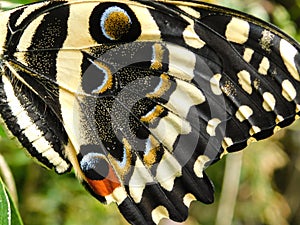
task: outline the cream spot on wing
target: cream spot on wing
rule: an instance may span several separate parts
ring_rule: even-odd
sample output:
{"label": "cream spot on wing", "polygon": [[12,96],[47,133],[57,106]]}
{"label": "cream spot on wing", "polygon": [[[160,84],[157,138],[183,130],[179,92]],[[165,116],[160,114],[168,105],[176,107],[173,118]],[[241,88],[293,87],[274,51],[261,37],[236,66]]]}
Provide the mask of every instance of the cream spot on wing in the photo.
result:
{"label": "cream spot on wing", "polygon": [[263,75],[267,75],[268,71],[270,67],[270,63],[268,58],[264,57],[263,58],[259,66],[258,72]]}
{"label": "cream spot on wing", "polygon": [[249,117],[253,114],[253,110],[248,106],[247,105],[243,105],[241,106],[240,106],[235,115],[237,119],[241,122],[243,122],[245,120],[249,119]]}
{"label": "cream spot on wing", "polygon": [[178,8],[179,8],[190,15],[196,18],[200,18],[201,16],[200,12],[199,12],[192,8],[187,6],[179,5]]}
{"label": "cream spot on wing", "polygon": [[209,162],[210,160],[208,156],[204,155],[200,155],[197,159],[194,164],[193,170],[197,177],[202,178],[203,176],[203,171],[205,167],[205,163]]}
{"label": "cream spot on wing", "polygon": [[167,209],[163,206],[159,206],[154,209],[153,209],[151,213],[152,219],[156,225],[157,224],[158,224],[161,219],[165,218],[169,218],[169,213]]}
{"label": "cream spot on wing", "polygon": [[297,49],[284,39],[281,39],[280,44],[280,53],[283,61],[291,76],[298,81],[300,81],[300,77],[297,69],[295,63],[295,57],[298,53]]}
{"label": "cream spot on wing", "polygon": [[250,73],[247,71],[243,70],[241,71],[237,74],[237,75],[239,79],[238,80],[239,83],[242,87],[244,91],[245,91],[249,94],[253,93],[252,92],[251,79]]}
{"label": "cream spot on wing", "polygon": [[275,133],[281,130],[282,128],[279,126],[275,126],[273,130],[273,133]]}
{"label": "cream spot on wing", "polygon": [[209,120],[206,128],[207,133],[211,136],[215,136],[216,134],[215,132],[217,127],[221,122],[221,120],[217,118],[212,118],[214,119]]}
{"label": "cream spot on wing", "polygon": [[169,52],[169,69],[168,74],[172,74],[172,76],[179,78],[183,80],[191,81],[194,77],[194,70],[196,62],[196,55],[192,52],[185,48],[176,46],[176,45],[171,44],[167,43],[166,46]]}
{"label": "cream spot on wing", "polygon": [[225,151],[228,147],[229,147],[233,145],[233,143],[232,139],[228,137],[224,137],[222,142],[222,146]]}
{"label": "cream spot on wing", "polygon": [[244,53],[243,57],[245,61],[249,63],[251,60],[254,53],[254,50],[249,48],[246,48],[244,52]]}
{"label": "cream spot on wing", "polygon": [[200,38],[196,33],[194,29],[194,25],[193,23],[189,25],[188,25],[183,32],[183,37],[185,41],[185,43],[191,47],[198,49],[202,48],[205,44],[206,43],[202,40]]}
{"label": "cream spot on wing", "polygon": [[276,118],[276,122],[277,124],[283,121],[284,121],[284,119],[281,115],[277,115]]}
{"label": "cream spot on wing", "polygon": [[168,113],[168,115],[160,119],[157,126],[154,128],[150,128],[151,133],[170,151],[173,151],[173,146],[176,140],[178,135],[183,134],[187,134],[191,132],[191,127],[190,123],[186,121],[172,113]]}
{"label": "cream spot on wing", "polygon": [[144,166],[141,160],[137,158],[135,166],[131,178],[130,176],[129,185],[129,192],[131,197],[135,203],[139,203],[141,201],[143,192],[145,187],[147,183],[153,182],[153,179],[147,168]]}
{"label": "cream spot on wing", "polygon": [[251,136],[255,134],[260,132],[262,130],[260,128],[256,126],[252,126],[249,131],[249,133]]}
{"label": "cream spot on wing", "polygon": [[274,38],[274,34],[268,30],[263,30],[261,34],[262,34],[262,36],[259,43],[262,49],[266,51],[267,53],[271,53],[272,42]]}
{"label": "cream spot on wing", "polygon": [[186,117],[192,106],[201,104],[202,103],[206,101],[205,97],[200,89],[189,83],[181,80],[176,80],[177,87],[176,88],[171,95],[170,94],[169,100],[165,105],[168,109],[174,112],[184,118],[186,118]]}
{"label": "cream spot on wing", "polygon": [[188,207],[190,206],[191,202],[197,200],[195,196],[193,194],[189,193],[188,193],[184,196],[183,200],[184,204]]}
{"label": "cream spot on wing", "polygon": [[265,111],[270,112],[268,111],[273,111],[275,109],[276,101],[274,95],[269,92],[265,92],[264,94],[263,92],[263,97],[264,101],[262,105]]}
{"label": "cream spot on wing", "polygon": [[248,39],[249,35],[250,27],[249,23],[241,19],[233,17],[229,23],[228,24],[226,29],[225,36],[227,39],[229,41],[240,44],[244,44]]}
{"label": "cream spot on wing", "polygon": [[296,113],[300,112],[300,105],[298,104],[296,104]]}
{"label": "cream spot on wing", "polygon": [[127,193],[124,187],[122,186],[118,186],[120,187],[115,188],[112,193],[106,196],[105,195],[106,203],[109,204],[113,202],[117,202],[115,203],[120,204],[126,199],[127,196]]}
{"label": "cream spot on wing", "polygon": [[250,137],[247,141],[247,145],[250,145],[252,143],[257,142],[257,139],[253,137]]}
{"label": "cream spot on wing", "polygon": [[220,74],[215,74],[210,80],[210,84],[212,92],[216,95],[221,95],[222,93],[222,91],[220,87],[220,81],[222,77],[222,75]]}
{"label": "cream spot on wing", "polygon": [[284,80],[282,83],[282,94],[285,99],[289,101],[293,101],[296,97],[297,93],[295,88],[292,83],[288,80]]}
{"label": "cream spot on wing", "polygon": [[157,167],[156,174],[156,179],[160,184],[162,187],[168,191],[170,191],[173,189],[175,178],[181,176],[181,166],[172,154],[170,154],[166,149],[165,153],[162,158]]}

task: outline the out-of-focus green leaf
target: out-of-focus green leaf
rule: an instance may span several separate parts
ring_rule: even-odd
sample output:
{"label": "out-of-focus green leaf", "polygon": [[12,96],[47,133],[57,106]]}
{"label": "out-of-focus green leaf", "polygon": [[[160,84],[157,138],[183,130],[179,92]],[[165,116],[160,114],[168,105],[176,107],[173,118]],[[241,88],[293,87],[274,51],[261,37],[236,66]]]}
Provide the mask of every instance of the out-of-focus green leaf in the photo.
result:
{"label": "out-of-focus green leaf", "polygon": [[3,225],[23,225],[23,223],[15,206],[1,178],[0,179],[0,224]]}

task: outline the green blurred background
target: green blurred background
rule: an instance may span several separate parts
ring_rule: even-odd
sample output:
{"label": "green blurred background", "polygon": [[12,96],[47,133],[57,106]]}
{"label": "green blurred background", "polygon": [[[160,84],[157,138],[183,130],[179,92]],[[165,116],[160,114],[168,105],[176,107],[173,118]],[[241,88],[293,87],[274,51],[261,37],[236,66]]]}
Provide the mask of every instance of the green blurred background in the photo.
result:
{"label": "green blurred background", "polygon": [[[274,136],[266,140],[252,144],[244,151],[227,157],[211,167],[206,171],[214,182],[216,188],[215,203],[211,205],[205,205],[199,202],[194,202],[191,207],[189,217],[184,225],[264,225],[300,225],[300,121],[287,128],[283,129]],[[111,224],[116,225],[127,224],[120,215],[115,205],[104,206],[88,194],[75,178],[73,173],[60,176],[51,171],[47,171],[27,157],[23,150],[0,129],[0,153],[3,154],[13,173],[18,191],[18,205],[25,225],[101,225]],[[300,0],[271,1],[263,0],[211,0],[211,2],[243,11],[272,22],[300,41]],[[12,7],[16,4],[24,4],[32,1],[11,0],[13,1],[0,1],[2,9]],[[169,221],[161,221],[162,225],[176,224]],[[234,187],[238,187],[236,199],[233,192]],[[223,184],[224,173],[228,182]],[[241,162],[242,167],[238,168]]]}

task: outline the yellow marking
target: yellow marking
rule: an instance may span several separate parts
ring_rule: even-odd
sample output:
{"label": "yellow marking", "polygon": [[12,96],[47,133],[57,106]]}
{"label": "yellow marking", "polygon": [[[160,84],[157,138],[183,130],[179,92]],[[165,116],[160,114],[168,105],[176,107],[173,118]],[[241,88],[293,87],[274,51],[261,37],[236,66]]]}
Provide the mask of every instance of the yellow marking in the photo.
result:
{"label": "yellow marking", "polygon": [[[38,3],[30,5],[30,7],[24,7],[24,10],[22,14],[20,15],[15,24],[16,27],[21,25],[20,24],[29,16],[27,15],[29,15],[36,10],[49,4],[49,2],[42,2]],[[30,42],[29,39],[28,41]]]}
{"label": "yellow marking", "polygon": [[206,132],[211,136],[215,136],[216,134],[215,132],[217,127],[221,122],[221,120],[217,118],[212,118],[214,119],[209,120],[206,128]]}
{"label": "yellow marking", "polygon": [[[229,153],[226,149],[224,149],[220,156],[220,160],[221,159]],[[222,144],[223,146],[223,143]]]}
{"label": "yellow marking", "polygon": [[275,122],[276,120],[276,124],[280,123],[280,122],[284,121],[284,119],[281,115],[277,115],[276,118]]}
{"label": "yellow marking", "polygon": [[158,123],[157,127],[154,128],[150,128],[151,133],[170,151],[173,151],[173,146],[176,140],[178,135],[183,134],[187,134],[191,132],[191,127],[190,123],[183,119],[170,112],[169,111],[168,115],[160,119],[159,123]]}
{"label": "yellow marking", "polygon": [[233,83],[229,81],[225,81],[224,85],[221,86],[221,89],[226,96],[234,96],[236,95],[236,91],[235,87]]}
{"label": "yellow marking", "polygon": [[264,30],[262,33],[262,38],[261,38],[259,43],[262,49],[269,53],[271,52],[272,41],[274,37],[274,34],[267,30]]}
{"label": "yellow marking", "polygon": [[249,48],[246,48],[244,52],[244,53],[243,57],[245,61],[249,63],[251,60],[254,53],[254,50]]}
{"label": "yellow marking", "polygon": [[[161,40],[161,35],[160,30],[152,16],[149,11],[145,6],[134,3],[137,5],[133,5],[131,1],[128,5],[134,12],[136,17],[137,17],[138,21],[141,21],[140,23],[141,27],[141,34],[138,40],[144,40],[149,41],[149,40],[153,41],[157,41]],[[148,22],[143,22],[146,21]]]}
{"label": "yellow marking", "polygon": [[89,18],[94,7],[99,4],[95,1],[94,3],[76,4],[70,5],[70,14],[69,14],[67,30],[68,34],[61,51],[58,52],[57,57],[57,82],[60,87],[59,94],[59,98],[64,126],[74,147],[77,152],[81,145],[89,142],[82,134],[82,125],[80,121],[81,115],[80,116],[81,109],[78,103],[78,96],[75,94],[82,92],[81,83],[81,67],[83,56],[80,51],[72,51],[67,49],[83,49],[92,46],[99,45],[91,38],[89,30]]}
{"label": "yellow marking", "polygon": [[296,113],[300,112],[300,105],[298,104],[296,104]]}
{"label": "yellow marking", "polygon": [[275,126],[273,130],[273,133],[275,133],[281,130],[282,128],[279,126]]}
{"label": "yellow marking", "polygon": [[251,136],[262,131],[261,130],[260,128],[256,126],[252,126],[249,131],[249,133]]}
{"label": "yellow marking", "polygon": [[191,23],[193,24],[188,25],[183,32],[183,37],[185,41],[186,44],[191,47],[198,49],[202,48],[206,43],[202,40],[201,39],[195,31],[194,28],[194,22]]}
{"label": "yellow marking", "polygon": [[162,69],[163,57],[164,51],[161,44],[155,43],[153,46],[153,57],[152,57],[150,69],[152,69],[157,70]]}
{"label": "yellow marking", "polygon": [[263,97],[264,101],[262,105],[265,111],[269,112],[274,110],[275,109],[276,101],[274,95],[269,92],[265,92],[264,94],[263,92]]}
{"label": "yellow marking", "polygon": [[151,214],[153,222],[156,224],[158,224],[161,219],[165,218],[169,218],[169,213],[167,209],[163,206],[157,206],[156,208],[152,210]]}
{"label": "yellow marking", "polygon": [[40,15],[29,23],[29,25],[25,28],[23,33],[20,38],[19,43],[17,47],[18,51],[27,51],[31,44],[31,42],[38,27],[42,21],[45,15],[46,14],[41,14],[43,15]]}
{"label": "yellow marking", "polygon": [[[93,90],[92,94],[93,93],[102,93],[112,88],[113,84],[113,76],[109,67],[102,63],[96,60],[92,63],[97,67],[104,72],[106,80],[104,78],[104,82],[106,83],[101,84],[101,86],[97,88],[99,89]],[[89,76],[88,73],[87,76]]]}
{"label": "yellow marking", "polygon": [[247,141],[247,145],[250,145],[252,143],[257,142],[257,139],[253,137],[250,137]]}
{"label": "yellow marking", "polygon": [[141,117],[141,122],[151,123],[152,122],[157,118],[158,118],[160,114],[164,111],[164,108],[162,106],[158,105],[156,105],[153,110],[152,110],[146,114],[147,115]]}
{"label": "yellow marking", "polygon": [[155,177],[156,179],[164,189],[168,191],[172,191],[176,177],[178,177],[182,175],[182,171],[181,173],[182,168],[178,161],[177,161],[175,157],[166,150],[161,160],[158,164],[156,171],[156,175]]}
{"label": "yellow marking", "polygon": [[160,149],[160,144],[153,135],[149,135],[149,137],[147,141],[146,147],[145,154],[143,158],[144,163],[149,167],[153,165],[156,161],[157,153]]}
{"label": "yellow marking", "polygon": [[179,8],[183,11],[187,13],[193,17],[198,18],[202,17],[201,16],[200,12],[199,12],[192,8],[187,6],[179,5],[178,8]]}
{"label": "yellow marking", "polygon": [[136,162],[134,167],[133,172],[130,178],[129,183],[129,192],[131,197],[135,203],[139,203],[140,202],[142,198],[143,192],[147,183],[151,183],[154,182],[152,175],[150,174],[148,169],[144,166],[143,162],[137,156]]}
{"label": "yellow marking", "polygon": [[2,57],[5,45],[4,47],[4,45],[6,41],[7,31],[8,31],[7,24],[9,20],[10,13],[8,12],[1,12],[0,15],[1,26],[0,27],[0,57]]}
{"label": "yellow marking", "polygon": [[225,36],[226,37],[228,41],[240,44],[244,44],[248,39],[250,28],[250,27],[249,23],[241,19],[233,17],[229,23],[228,24],[226,29]]}
{"label": "yellow marking", "polygon": [[228,147],[229,147],[233,145],[233,143],[232,139],[228,137],[224,137],[222,142],[222,146],[225,151]]}
{"label": "yellow marking", "polygon": [[169,51],[169,74],[180,79],[190,81],[194,78],[194,72],[196,61],[196,57],[194,53],[185,48],[180,47],[172,44],[167,44],[166,46]]}
{"label": "yellow marking", "polygon": [[36,149],[37,152],[41,153],[41,155],[47,159],[50,163],[54,165],[57,172],[61,173],[66,171],[69,167],[68,163],[62,158],[60,156],[55,150],[49,141],[45,139],[44,135],[37,125],[32,121],[28,113],[20,103],[13,88],[11,81],[5,76],[2,76],[2,80],[4,85],[3,88],[6,94],[8,101],[7,103],[12,111],[12,113],[17,119],[18,124],[24,135],[28,140]]}
{"label": "yellow marking", "polygon": [[120,204],[126,199],[127,195],[127,193],[124,187],[122,186],[118,186],[120,187],[115,188],[112,193],[106,196],[105,195],[106,203],[109,204],[115,202],[119,205]]}
{"label": "yellow marking", "polygon": [[186,118],[187,115],[189,111],[192,106],[202,104],[206,100],[204,95],[203,94],[200,89],[189,83],[181,80],[176,80],[176,84],[177,84],[176,88],[171,95],[170,94],[169,100],[165,105],[170,111],[174,112],[184,118]]}
{"label": "yellow marking", "polygon": [[295,88],[292,83],[288,80],[284,80],[282,83],[282,94],[284,98],[288,101],[293,101],[296,97],[297,93]]}
{"label": "yellow marking", "polygon": [[237,119],[241,122],[243,122],[245,120],[249,119],[250,116],[253,115],[253,111],[250,107],[246,105],[241,105],[243,106],[240,106],[235,115]]}
{"label": "yellow marking", "polygon": [[123,158],[121,163],[117,160],[111,155],[109,154],[107,155],[108,161],[112,164],[115,171],[117,171],[118,174],[123,181],[125,175],[127,174],[131,167],[132,157],[132,148],[127,139],[125,138],[122,139],[122,140],[124,148],[123,151],[125,151],[125,154],[122,155],[126,157],[126,159]]}
{"label": "yellow marking", "polygon": [[252,85],[250,73],[247,71],[243,70],[241,71],[237,74],[237,75],[239,79],[238,80],[239,84],[242,86],[243,90],[247,92],[249,94],[253,93],[252,92],[252,88],[251,83]]}
{"label": "yellow marking", "polygon": [[257,78],[255,78],[253,82],[253,85],[256,90],[258,90],[259,86],[260,88],[261,80]]}
{"label": "yellow marking", "polygon": [[222,93],[222,91],[220,87],[220,81],[222,77],[222,75],[220,74],[215,74],[210,80],[210,84],[212,92],[216,95],[221,95]]}
{"label": "yellow marking", "polygon": [[185,205],[185,206],[189,207],[192,201],[198,200],[196,198],[193,194],[189,193],[188,193],[183,197],[183,201]]}
{"label": "yellow marking", "polygon": [[[94,9],[99,3],[100,2],[89,2],[85,3],[81,2],[83,4],[71,4],[70,7],[70,13],[69,15],[67,28],[68,34],[67,38],[63,46],[63,49],[83,49],[99,45],[91,36],[89,30],[90,25],[89,24],[89,19],[91,14]],[[100,25],[100,20],[99,22],[99,27]],[[73,65],[75,64],[70,64]]]}
{"label": "yellow marking", "polygon": [[296,120],[300,119],[300,116],[299,115],[295,115],[295,120]]}
{"label": "yellow marking", "polygon": [[147,94],[146,97],[151,98],[160,97],[170,88],[171,84],[169,78],[170,77],[166,74],[161,74],[160,79],[161,77],[161,80],[157,87],[156,88],[153,92]]}
{"label": "yellow marking", "polygon": [[297,49],[284,39],[281,39],[280,44],[280,53],[284,63],[291,76],[298,81],[300,81],[300,76],[298,72],[297,68],[295,64],[295,57],[298,53]]}
{"label": "yellow marking", "polygon": [[210,161],[210,158],[208,156],[204,155],[200,155],[195,162],[193,168],[193,170],[196,176],[200,178],[203,178],[203,172],[205,168],[205,164]]}
{"label": "yellow marking", "polygon": [[104,22],[104,26],[105,34],[112,40],[118,40],[120,39],[129,32],[131,26],[131,22],[129,17],[128,16],[128,15],[123,12],[116,11],[110,13]]}
{"label": "yellow marking", "polygon": [[268,58],[267,57],[263,57],[263,58],[259,66],[258,72],[263,75],[267,75],[268,73],[268,71],[270,67],[270,63]]}

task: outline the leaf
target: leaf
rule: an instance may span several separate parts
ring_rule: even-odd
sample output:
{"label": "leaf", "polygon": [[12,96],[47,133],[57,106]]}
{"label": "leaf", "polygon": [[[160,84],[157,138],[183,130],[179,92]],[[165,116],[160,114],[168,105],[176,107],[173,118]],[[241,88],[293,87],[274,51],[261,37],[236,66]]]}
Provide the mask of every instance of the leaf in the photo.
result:
{"label": "leaf", "polygon": [[19,213],[16,208],[1,178],[0,179],[0,224],[3,225],[23,225],[23,223],[20,217]]}

